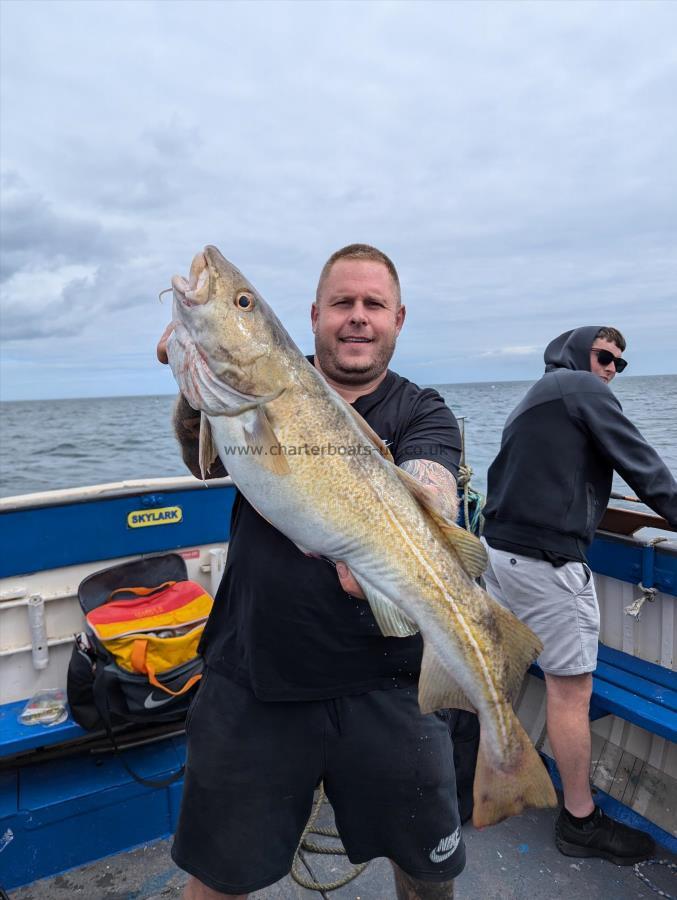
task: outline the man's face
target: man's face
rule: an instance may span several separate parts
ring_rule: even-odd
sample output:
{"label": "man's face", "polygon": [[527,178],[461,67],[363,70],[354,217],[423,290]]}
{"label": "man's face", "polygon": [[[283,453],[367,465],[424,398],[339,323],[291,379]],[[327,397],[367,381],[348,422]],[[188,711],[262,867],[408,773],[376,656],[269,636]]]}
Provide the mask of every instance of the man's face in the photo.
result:
{"label": "man's face", "polygon": [[405,318],[405,308],[398,304],[396,287],[388,270],[383,263],[369,260],[339,259],[331,268],[322,287],[318,301],[311,306],[311,318],[317,359],[324,374],[333,381],[349,385],[367,384],[380,376],[386,370],[394,352],[396,340]]}
{"label": "man's face", "polygon": [[622,351],[615,343],[603,338],[596,338],[593,343],[590,354],[590,369],[592,373],[596,375],[608,384],[616,376],[616,370],[614,362],[610,361],[607,365],[602,365],[599,361],[596,350],[606,350],[612,353],[614,357],[621,357]]}

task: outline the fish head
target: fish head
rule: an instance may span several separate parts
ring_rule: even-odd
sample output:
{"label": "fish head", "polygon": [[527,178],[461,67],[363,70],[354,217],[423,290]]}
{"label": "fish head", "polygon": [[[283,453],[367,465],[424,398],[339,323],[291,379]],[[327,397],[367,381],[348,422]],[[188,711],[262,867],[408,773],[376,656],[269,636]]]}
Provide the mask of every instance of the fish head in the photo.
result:
{"label": "fish head", "polygon": [[290,379],[291,361],[300,356],[291,339],[269,306],[242,273],[213,246],[207,246],[193,258],[188,278],[176,274],[172,279],[174,329],[167,343],[169,363],[181,390],[191,406],[215,416],[242,406],[243,402],[276,394],[285,388]]}

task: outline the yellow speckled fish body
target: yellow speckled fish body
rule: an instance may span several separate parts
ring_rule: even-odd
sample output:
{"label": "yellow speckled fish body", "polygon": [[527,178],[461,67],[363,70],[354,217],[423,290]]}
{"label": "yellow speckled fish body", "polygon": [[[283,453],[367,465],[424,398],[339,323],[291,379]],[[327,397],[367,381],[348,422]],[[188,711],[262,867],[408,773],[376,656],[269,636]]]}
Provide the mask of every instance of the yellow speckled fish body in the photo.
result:
{"label": "yellow speckled fish body", "polygon": [[485,549],[472,535],[444,519],[432,505],[424,487],[395,466],[381,440],[303,357],[271,310],[243,275],[211,246],[193,260],[189,279],[173,278],[175,328],[168,344],[169,361],[182,393],[194,408],[202,410],[201,459],[206,470],[217,453],[239,489],[258,512],[306,553],[345,561],[362,587],[383,634],[403,636],[420,630],[425,643],[418,699],[423,712],[450,707],[474,708],[480,717],[481,739],[475,786],[474,824],[480,828],[532,806],[555,805],[555,794],[546,771],[512,710],[511,702],[528,666],[542,649],[532,632],[495,602],[475,583],[485,564]]}

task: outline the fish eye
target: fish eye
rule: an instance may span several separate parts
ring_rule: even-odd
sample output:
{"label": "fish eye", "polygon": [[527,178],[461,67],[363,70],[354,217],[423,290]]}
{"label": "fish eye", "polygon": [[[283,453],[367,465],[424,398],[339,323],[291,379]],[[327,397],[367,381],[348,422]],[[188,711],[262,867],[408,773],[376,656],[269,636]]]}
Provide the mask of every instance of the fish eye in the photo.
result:
{"label": "fish eye", "polygon": [[238,307],[239,308],[246,311],[251,310],[254,306],[254,300],[250,295],[242,293],[238,295],[235,302]]}

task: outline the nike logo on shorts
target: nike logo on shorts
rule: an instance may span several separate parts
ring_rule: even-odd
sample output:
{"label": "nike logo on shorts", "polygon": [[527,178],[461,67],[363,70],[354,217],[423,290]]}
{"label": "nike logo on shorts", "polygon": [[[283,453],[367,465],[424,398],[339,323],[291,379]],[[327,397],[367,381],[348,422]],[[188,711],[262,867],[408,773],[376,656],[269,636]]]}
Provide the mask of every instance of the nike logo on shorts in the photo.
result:
{"label": "nike logo on shorts", "polygon": [[429,856],[430,860],[434,863],[441,863],[450,857],[458,847],[461,835],[461,828],[459,825],[456,830],[450,835],[440,840],[436,848],[432,850]]}
{"label": "nike logo on shorts", "polygon": [[162,705],[170,701],[175,698],[171,696],[157,700],[153,696],[152,692],[144,699],[144,708],[151,709]]}

